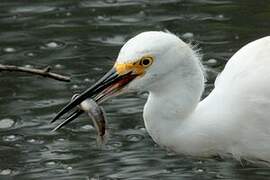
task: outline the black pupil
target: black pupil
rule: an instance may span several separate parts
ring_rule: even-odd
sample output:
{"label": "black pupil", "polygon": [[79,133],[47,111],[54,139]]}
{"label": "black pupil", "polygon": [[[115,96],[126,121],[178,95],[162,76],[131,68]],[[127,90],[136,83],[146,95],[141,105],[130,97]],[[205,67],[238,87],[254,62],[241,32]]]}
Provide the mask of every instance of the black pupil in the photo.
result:
{"label": "black pupil", "polygon": [[144,64],[142,65],[147,65],[151,62],[150,61],[149,59],[144,59],[142,63]]}

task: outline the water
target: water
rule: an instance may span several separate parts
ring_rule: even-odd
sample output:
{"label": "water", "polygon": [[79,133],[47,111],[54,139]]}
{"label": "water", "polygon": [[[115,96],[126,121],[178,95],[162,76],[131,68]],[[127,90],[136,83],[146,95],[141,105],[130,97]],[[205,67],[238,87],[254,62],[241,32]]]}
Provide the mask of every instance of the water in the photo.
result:
{"label": "water", "polygon": [[269,168],[243,167],[238,162],[229,159],[223,160],[213,158],[203,159],[171,154],[154,144],[144,128],[142,117],[142,108],[146,98],[145,95],[130,94],[112,99],[104,105],[108,115],[110,131],[110,136],[107,146],[101,149],[96,146],[95,133],[87,117],[83,116],[63,129],[54,133],[49,132],[56,126],[48,124],[55,114],[70,98],[73,93],[80,92],[88,87],[111,67],[119,49],[127,39],[140,32],[150,30],[168,30],[175,33],[186,41],[196,43],[203,54],[203,61],[208,69],[208,80],[205,95],[207,95],[213,86],[214,79],[229,57],[247,42],[269,34],[270,22],[269,1],[240,0],[236,1],[202,0],[163,0],[98,0],[85,1],[67,0],[19,1],[11,0],[7,1],[0,1],[0,62],[6,64],[12,64],[30,67],[33,66],[42,68],[50,65],[54,71],[72,76],[72,81],[68,83],[23,74],[0,72],[0,120],[4,120],[5,124],[0,129],[0,179],[40,179],[74,179],[79,180],[104,179],[269,179]]}

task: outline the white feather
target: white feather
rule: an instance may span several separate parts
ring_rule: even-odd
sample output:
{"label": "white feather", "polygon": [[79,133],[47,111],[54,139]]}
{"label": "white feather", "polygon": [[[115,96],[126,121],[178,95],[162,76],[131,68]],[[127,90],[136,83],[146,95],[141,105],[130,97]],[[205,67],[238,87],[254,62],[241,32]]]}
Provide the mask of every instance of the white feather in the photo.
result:
{"label": "white feather", "polygon": [[127,42],[121,50],[117,61],[123,63],[133,61],[147,54],[152,54],[155,58],[153,65],[148,69],[146,74],[141,78],[136,79],[129,84],[126,90],[144,90],[149,91],[149,96],[146,104],[144,108],[144,119],[147,130],[155,142],[165,147],[178,153],[200,156],[223,155],[232,154],[236,159],[259,160],[270,161],[270,37],[263,38],[248,44],[238,51],[228,62],[225,68],[215,83],[215,88],[203,101],[199,102],[204,88],[204,81],[203,70],[200,64],[199,59],[195,51],[177,37],[169,33],[161,32],[146,32],[136,36]]}

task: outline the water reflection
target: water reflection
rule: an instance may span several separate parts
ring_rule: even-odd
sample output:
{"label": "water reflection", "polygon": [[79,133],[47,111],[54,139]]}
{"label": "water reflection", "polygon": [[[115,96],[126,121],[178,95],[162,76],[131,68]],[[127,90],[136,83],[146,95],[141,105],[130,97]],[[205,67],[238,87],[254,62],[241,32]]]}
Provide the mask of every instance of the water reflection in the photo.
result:
{"label": "water reflection", "polygon": [[258,179],[268,179],[269,173],[268,168],[242,167],[239,163],[232,160],[204,159],[176,155],[159,148],[154,144],[144,128],[141,112],[147,95],[130,94],[118,97],[104,104],[109,119],[110,137],[107,145],[102,150],[96,146],[95,133],[88,118],[84,116],[58,132],[51,133],[53,125],[48,124],[55,112],[67,102],[72,94],[83,90],[88,87],[111,67],[121,46],[127,39],[140,32],[148,30],[168,30],[175,33],[187,41],[198,45],[204,55],[203,62],[207,66],[208,79],[205,95],[207,95],[213,86],[214,79],[223,67],[227,59],[240,47],[247,42],[269,34],[270,25],[269,20],[269,3],[265,1],[252,1],[182,0],[157,1],[141,0],[92,0],[86,1],[64,0],[54,1],[47,0],[40,2],[4,1],[0,3],[0,63],[43,67],[49,64],[57,71],[72,75],[73,79],[71,83],[64,83],[38,77],[31,77],[27,75],[1,72],[0,81],[2,85],[0,89],[0,122],[5,121],[0,128],[0,179],[107,179]]}

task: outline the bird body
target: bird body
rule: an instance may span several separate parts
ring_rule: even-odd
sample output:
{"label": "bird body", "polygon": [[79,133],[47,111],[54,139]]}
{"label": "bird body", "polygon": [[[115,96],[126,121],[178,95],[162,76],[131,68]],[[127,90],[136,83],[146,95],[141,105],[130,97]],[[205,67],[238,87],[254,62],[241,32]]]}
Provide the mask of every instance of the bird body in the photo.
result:
{"label": "bird body", "polygon": [[201,101],[201,97],[204,89],[204,71],[197,52],[176,36],[170,33],[152,31],[139,34],[128,41],[121,49],[114,67],[102,78],[95,84],[80,95],[60,111],[53,120],[54,121],[87,98],[92,98],[99,103],[110,97],[126,92],[135,91],[146,91],[150,94],[144,107],[143,115],[146,128],[150,135],[156,143],[179,154],[186,154],[196,156],[231,155],[239,160],[243,159],[251,161],[260,160],[270,162],[270,37],[266,37],[247,44],[237,52],[227,63],[224,69],[215,81],[215,87],[207,97]]}
{"label": "bird body", "polygon": [[[159,95],[151,91],[144,109],[144,118],[147,129],[154,140],[159,144],[178,153],[200,156],[225,155],[232,154],[237,160],[244,159],[252,161],[257,160],[263,160],[270,161],[270,37],[266,37],[248,44],[238,51],[228,62],[224,69],[215,82],[215,87],[209,95],[202,101],[198,102],[203,85],[199,83],[196,77],[200,77],[201,81],[203,80],[203,75],[201,71],[193,72],[189,72],[190,75],[185,82],[181,77],[186,77],[173,75],[169,79],[180,78],[173,83],[168,82],[165,91],[158,87]],[[194,61],[198,61],[194,55],[191,55]]]}

